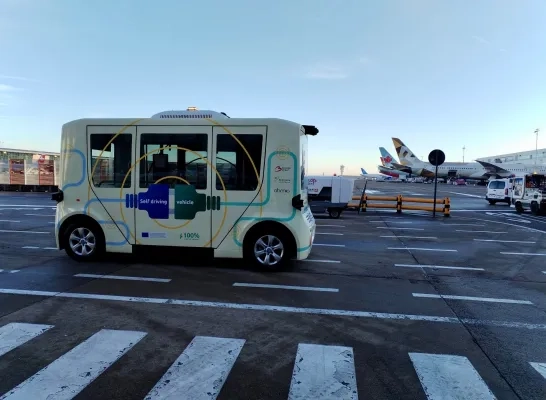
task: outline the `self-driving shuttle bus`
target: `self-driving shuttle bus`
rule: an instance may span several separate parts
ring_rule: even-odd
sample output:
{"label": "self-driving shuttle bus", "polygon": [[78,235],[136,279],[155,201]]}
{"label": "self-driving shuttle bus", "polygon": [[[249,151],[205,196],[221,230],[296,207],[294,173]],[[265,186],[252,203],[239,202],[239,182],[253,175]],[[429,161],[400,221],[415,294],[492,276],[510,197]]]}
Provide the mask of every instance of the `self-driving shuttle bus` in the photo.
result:
{"label": "self-driving shuttle bus", "polygon": [[307,201],[307,181],[305,177],[308,159],[307,147],[308,137],[319,133],[316,127],[274,118],[230,118],[223,113],[192,108],[182,111],[166,111],[144,119],[81,119],[66,123],[62,128],[59,191],[51,197],[57,202],[55,231],[57,246],[77,261],[96,259],[107,252],[135,253],[140,249],[183,247],[202,249],[216,257],[245,258],[266,269],[277,269],[290,259],[306,259],[311,251],[315,233],[315,222]]}

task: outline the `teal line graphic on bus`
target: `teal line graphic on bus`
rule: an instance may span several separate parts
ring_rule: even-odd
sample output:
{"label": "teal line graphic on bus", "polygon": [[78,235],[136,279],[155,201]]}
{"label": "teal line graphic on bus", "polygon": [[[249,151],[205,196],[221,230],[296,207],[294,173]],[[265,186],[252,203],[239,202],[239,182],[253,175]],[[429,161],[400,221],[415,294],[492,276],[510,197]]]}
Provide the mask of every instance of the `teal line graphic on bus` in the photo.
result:
{"label": "teal line graphic on bus", "polygon": [[[148,216],[152,219],[169,219],[169,184],[151,184],[146,192],[141,192],[136,195],[130,194],[126,194],[125,203],[126,208],[136,208],[140,210],[148,212]],[[194,219],[197,212],[205,211],[210,208],[210,197],[203,194],[197,193],[194,187],[189,185],[175,185],[174,202],[174,218],[188,220]],[[213,209],[216,209],[216,197],[212,202],[214,205]]]}

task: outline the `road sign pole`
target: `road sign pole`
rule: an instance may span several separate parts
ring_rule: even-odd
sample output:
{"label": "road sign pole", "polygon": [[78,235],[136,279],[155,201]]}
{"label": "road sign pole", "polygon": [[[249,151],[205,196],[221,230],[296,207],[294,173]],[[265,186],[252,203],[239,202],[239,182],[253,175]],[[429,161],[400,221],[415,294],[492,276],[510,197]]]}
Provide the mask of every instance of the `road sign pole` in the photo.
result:
{"label": "road sign pole", "polygon": [[433,218],[435,218],[436,210],[437,187],[438,179],[438,166],[444,163],[445,159],[445,153],[438,149],[434,149],[436,150],[431,151],[428,158],[430,164],[435,166],[434,183],[434,189]]}
{"label": "road sign pole", "polygon": [[438,165],[436,165],[435,168],[435,174],[434,189],[434,193],[433,200],[434,198],[433,209],[433,218],[435,218],[436,208],[437,189],[437,183],[438,169]]}

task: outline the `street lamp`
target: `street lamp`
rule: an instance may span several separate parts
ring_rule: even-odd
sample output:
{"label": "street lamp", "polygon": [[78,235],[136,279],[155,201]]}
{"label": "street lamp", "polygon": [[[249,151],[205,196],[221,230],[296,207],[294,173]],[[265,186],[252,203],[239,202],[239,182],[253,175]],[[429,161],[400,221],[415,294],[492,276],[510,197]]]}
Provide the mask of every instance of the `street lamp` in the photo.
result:
{"label": "street lamp", "polygon": [[466,147],[464,145],[462,149],[463,151],[463,160],[462,160],[464,164],[464,162],[465,151]]}
{"label": "street lamp", "polygon": [[536,135],[536,139],[535,156],[535,169],[536,171],[536,167],[538,155],[538,137],[539,129],[537,128],[534,132]]}

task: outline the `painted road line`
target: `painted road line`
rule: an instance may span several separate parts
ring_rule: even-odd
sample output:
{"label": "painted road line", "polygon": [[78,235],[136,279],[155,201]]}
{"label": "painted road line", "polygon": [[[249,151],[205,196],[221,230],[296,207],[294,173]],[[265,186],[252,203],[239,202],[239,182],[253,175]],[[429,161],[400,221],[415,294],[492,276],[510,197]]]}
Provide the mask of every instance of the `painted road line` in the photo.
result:
{"label": "painted road line", "polygon": [[466,270],[477,270],[484,271],[484,268],[470,267],[447,266],[429,265],[425,265],[415,264],[417,265],[409,264],[394,264],[395,267],[399,267],[418,268],[426,268],[441,269],[445,269]]}
{"label": "painted road line", "polygon": [[20,271],[21,270],[10,270],[9,273],[16,273]]}
{"label": "painted road line", "polygon": [[418,230],[422,231],[425,229],[423,228],[414,228],[396,227],[376,227],[376,229],[381,229],[398,230]]}
{"label": "painted road line", "polygon": [[483,231],[465,230],[454,230],[457,232],[474,233],[484,233],[501,234],[505,234],[508,232],[494,231]]}
{"label": "painted road line", "polygon": [[345,226],[343,225],[334,225],[322,224],[318,224],[317,222],[316,226],[319,227],[319,226],[322,227],[336,227],[345,228]]}
{"label": "painted road line", "polygon": [[236,339],[196,336],[184,351],[174,362],[160,380],[152,389],[145,398],[145,400],[153,400],[170,398],[177,399],[184,399],[207,400],[216,399],[245,343],[245,339]]}
{"label": "painted road line", "polygon": [[31,214],[25,214],[25,216],[33,216],[48,217],[54,217],[57,215],[49,215],[39,214],[35,214],[29,213]]}
{"label": "painted road line", "polygon": [[21,248],[26,249],[38,249],[41,247],[35,246],[24,246]]}
{"label": "painted road line", "polygon": [[366,222],[375,223],[390,223],[407,224],[412,224],[415,222],[407,221],[368,221]]}
{"label": "painted road line", "polygon": [[339,289],[333,288],[316,287],[300,286],[279,285],[271,284],[262,284],[244,283],[236,282],[231,286],[238,287],[250,287],[263,288],[282,289],[295,290],[310,291],[333,292],[339,292]]}
{"label": "painted road line", "polygon": [[473,197],[476,198],[485,199],[485,196],[479,195],[470,194],[457,192],[449,192],[447,193],[455,194],[463,196]]}
{"label": "painted road line", "polygon": [[500,254],[509,255],[521,255],[538,256],[546,256],[546,253],[532,253],[514,252],[500,252]]}
{"label": "painted road line", "polygon": [[447,299],[456,300],[460,300],[477,301],[498,303],[523,304],[532,305],[533,303],[529,301],[524,300],[520,300],[497,298],[476,297],[468,296],[444,295],[433,294],[419,293],[412,293],[412,297],[427,298]]}
{"label": "painted road line", "polygon": [[47,206],[40,204],[35,205],[23,204],[22,205],[16,204],[17,205],[11,204],[0,204],[0,207],[7,207],[11,208],[14,207],[33,208],[40,207],[40,209],[47,208],[51,209],[55,209],[57,207],[53,206]]}
{"label": "painted road line", "polygon": [[447,316],[439,316],[408,314],[400,314],[365,311],[330,309],[324,309],[297,307],[269,305],[202,301],[198,300],[189,300],[166,298],[154,298],[96,294],[86,293],[66,292],[40,291],[17,289],[0,289],[0,293],[5,294],[35,296],[60,298],[128,302],[134,303],[176,305],[194,307],[203,307],[227,309],[279,312],[298,314],[317,315],[394,320],[452,323],[457,324],[462,323],[466,324],[546,331],[546,324],[530,323],[496,320],[487,320],[468,318],[459,318]]}
{"label": "painted road line", "polygon": [[341,233],[324,232],[316,232],[316,234],[321,235],[329,235],[342,236],[345,234]]}
{"label": "painted road line", "polygon": [[386,249],[395,250],[413,250],[430,251],[449,252],[458,252],[458,250],[446,249],[439,249],[425,248],[405,247],[389,247]]}
{"label": "painted road line", "polygon": [[462,223],[443,223],[442,226],[485,226],[485,224],[476,224],[468,223],[470,224]]}
{"label": "painted road line", "polygon": [[536,242],[534,241],[525,241],[507,240],[488,239],[473,239],[474,241],[489,242],[511,243],[519,243],[536,244]]}
{"label": "painted road line", "polygon": [[40,234],[51,234],[51,232],[35,231],[29,231],[11,230],[0,230],[0,233],[21,233]]}
{"label": "painted road line", "polygon": [[529,224],[533,223],[530,220],[522,219],[506,218],[506,220],[517,222]]}
{"label": "painted road line", "polygon": [[334,260],[323,260],[307,259],[303,259],[305,260],[300,260],[298,261],[310,262],[327,263],[339,263],[342,261]]}
{"label": "painted road line", "polygon": [[58,248],[56,247],[43,247],[43,249],[48,250],[58,250]]}
{"label": "painted road line", "polygon": [[318,243],[314,243],[313,246],[317,246],[334,247],[345,247],[345,245],[337,244],[326,244]]}
{"label": "painted road line", "polygon": [[145,336],[146,332],[115,330],[101,330],[47,366],[7,393],[2,399],[16,400],[43,399],[68,400],[73,398],[110,366],[129,350]]}
{"label": "painted road line", "polygon": [[4,272],[4,270],[2,269],[0,269],[0,272]]}
{"label": "painted road line", "polygon": [[530,362],[530,365],[546,379],[546,363]]}
{"label": "painted road line", "polygon": [[439,239],[436,237],[416,236],[407,236],[399,235],[401,236],[391,235],[384,235],[386,236],[381,236],[379,237],[386,238],[403,238],[422,239]]}
{"label": "painted road line", "polygon": [[313,400],[358,399],[353,349],[350,347],[309,344],[300,343],[297,350],[288,398],[290,400],[300,399],[305,400]]}
{"label": "painted road line", "polygon": [[0,328],[0,356],[1,356],[27,342],[45,332],[53,327],[53,325],[32,324],[26,323],[10,323],[1,327]]}
{"label": "painted road line", "polygon": [[491,391],[467,358],[462,356],[441,354],[409,353],[410,357],[427,398],[431,400],[444,399],[469,399],[492,400],[496,399]]}
{"label": "painted road line", "polygon": [[111,275],[89,274],[77,274],[73,277],[92,278],[122,280],[143,281],[158,282],[166,283],[171,281],[171,279],[157,278],[139,277],[127,276]]}
{"label": "painted road line", "polygon": [[0,220],[0,222],[7,222],[16,223],[20,223],[20,221],[18,220]]}

